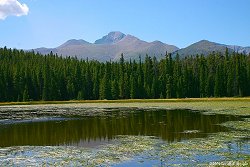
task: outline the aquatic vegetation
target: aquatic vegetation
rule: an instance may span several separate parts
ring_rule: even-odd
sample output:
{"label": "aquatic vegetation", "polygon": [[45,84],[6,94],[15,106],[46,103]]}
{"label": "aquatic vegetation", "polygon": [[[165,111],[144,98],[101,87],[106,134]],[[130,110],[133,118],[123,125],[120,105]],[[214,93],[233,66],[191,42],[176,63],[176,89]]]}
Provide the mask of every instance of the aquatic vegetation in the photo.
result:
{"label": "aquatic vegetation", "polygon": [[[109,166],[119,164],[126,164],[135,163],[160,166],[158,165],[169,166],[179,165],[198,166],[224,166],[232,164],[235,166],[250,166],[250,117],[250,103],[245,101],[211,101],[174,102],[122,103],[97,103],[71,104],[28,106],[22,106],[0,107],[0,115],[3,122],[11,118],[11,114],[16,120],[30,119],[38,117],[43,118],[48,115],[50,116],[65,117],[90,116],[97,115],[101,117],[107,117],[107,111],[122,109],[121,117],[125,116],[127,112],[130,112],[132,107],[133,112],[142,109],[149,111],[161,109],[187,109],[201,112],[205,115],[216,115],[220,114],[227,115],[235,115],[238,117],[244,116],[242,120],[225,122],[220,125],[227,128],[230,131],[224,132],[213,133],[204,138],[189,138],[185,140],[170,142],[164,141],[157,137],[150,136],[122,135],[117,136],[108,143],[92,148],[86,148],[78,146],[25,146],[0,148],[0,166],[31,166],[33,165],[44,166]],[[203,133],[197,129],[183,130],[179,133],[186,135],[193,135]]]}
{"label": "aquatic vegetation", "polygon": [[[240,142],[238,141],[250,136],[248,132],[242,132],[234,131],[229,133],[223,132],[212,135],[207,138],[198,138],[180,142],[167,143],[157,138],[149,136],[118,136],[111,144],[103,145],[97,148],[90,148],[88,149],[80,147],[47,146],[45,147],[28,147],[30,146],[4,148],[0,149],[0,166],[11,165],[25,166],[28,165],[51,165],[68,166],[73,165],[94,166],[99,165],[106,166],[133,161],[139,161],[143,157],[144,161],[140,162],[143,163],[148,160],[155,160],[156,164],[173,165],[184,165],[182,164],[197,165],[208,164],[212,162],[226,162],[230,161],[235,162],[249,163],[250,155],[249,151],[250,149],[249,141]],[[235,150],[237,144],[241,144],[240,148]]]}
{"label": "aquatic vegetation", "polygon": [[199,130],[186,130],[182,133],[190,134],[191,133],[199,133],[201,131]]}
{"label": "aquatic vegetation", "polygon": [[230,146],[234,147],[234,145],[239,143],[241,143],[237,141],[245,137],[249,137],[249,133],[241,132],[243,133],[235,132],[230,132],[228,133],[222,132],[211,136],[207,138],[199,139],[194,139],[187,141],[172,143],[162,146],[162,150],[158,151],[162,161],[164,161],[165,165],[175,164],[181,158],[181,163],[194,164],[208,164],[215,161],[226,161],[230,160],[233,161],[245,159],[250,159],[249,147],[250,149],[249,142],[243,143],[241,150],[237,150],[237,151],[229,149]]}
{"label": "aquatic vegetation", "polygon": [[118,138],[113,141],[113,144],[104,145],[97,148],[88,149],[81,147],[77,147],[69,146],[71,147],[57,146],[47,146],[43,147],[29,146],[16,147],[0,148],[0,166],[13,165],[23,166],[38,165],[38,166],[45,165],[57,165],[61,166],[80,165],[93,166],[102,164],[103,165],[108,165],[130,160],[135,156],[140,154],[147,150],[148,151],[154,149],[153,145],[158,141],[158,140],[153,137],[145,136],[118,136]]}
{"label": "aquatic vegetation", "polygon": [[239,130],[250,131],[250,123],[249,119],[244,120],[246,121],[232,121],[226,122],[220,125],[227,127],[231,129]]}

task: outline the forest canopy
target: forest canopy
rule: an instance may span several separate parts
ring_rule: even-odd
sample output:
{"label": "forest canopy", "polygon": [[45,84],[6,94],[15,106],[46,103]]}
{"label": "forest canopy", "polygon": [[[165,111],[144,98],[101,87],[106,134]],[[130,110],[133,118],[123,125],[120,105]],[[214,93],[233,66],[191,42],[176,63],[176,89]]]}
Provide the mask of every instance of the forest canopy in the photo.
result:
{"label": "forest canopy", "polygon": [[145,61],[125,61],[122,54],[119,61],[115,62],[100,62],[92,60],[79,60],[73,57],[62,57],[52,53],[45,55],[33,52],[26,52],[22,50],[12,49],[5,48],[0,48],[0,101],[13,101],[68,100],[79,99],[77,100],[98,99],[139,99],[180,98],[217,97],[223,97],[246,96],[250,96],[250,55],[235,53],[228,53],[228,50],[224,53],[212,53],[207,56],[201,55],[190,56],[180,59],[178,54],[174,57],[167,53],[164,59],[158,60],[154,57],[146,56]]}

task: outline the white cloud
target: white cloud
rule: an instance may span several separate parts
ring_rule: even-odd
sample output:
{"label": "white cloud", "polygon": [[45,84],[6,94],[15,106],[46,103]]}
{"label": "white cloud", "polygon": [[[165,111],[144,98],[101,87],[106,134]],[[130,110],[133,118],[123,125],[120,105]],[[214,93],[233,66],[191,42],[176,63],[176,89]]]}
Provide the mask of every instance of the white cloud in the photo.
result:
{"label": "white cloud", "polygon": [[3,20],[8,16],[18,16],[27,15],[29,11],[29,9],[27,5],[26,4],[22,4],[16,0],[0,0],[0,21],[1,19]]}

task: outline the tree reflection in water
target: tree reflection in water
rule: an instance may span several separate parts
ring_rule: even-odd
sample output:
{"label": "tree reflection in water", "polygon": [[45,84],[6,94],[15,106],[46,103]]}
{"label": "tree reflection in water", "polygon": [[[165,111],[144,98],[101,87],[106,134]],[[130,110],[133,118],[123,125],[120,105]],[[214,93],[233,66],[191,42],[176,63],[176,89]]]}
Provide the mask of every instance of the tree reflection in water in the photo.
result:
{"label": "tree reflection in water", "polygon": [[[95,116],[83,116],[71,119],[58,119],[47,121],[40,121],[34,122],[32,121],[7,124],[0,124],[0,147],[30,145],[36,146],[55,145],[74,145],[87,147],[90,146],[95,146],[110,141],[118,135],[135,135],[156,136],[168,142],[179,141],[191,138],[201,137],[205,137],[210,133],[215,133],[221,131],[226,131],[225,127],[217,125],[223,122],[236,120],[240,119],[234,116],[216,115],[205,115],[198,112],[194,112],[187,110],[157,110],[151,111],[138,110],[134,111],[110,111],[104,116],[97,115]],[[197,130],[196,133],[184,133],[187,131]]]}

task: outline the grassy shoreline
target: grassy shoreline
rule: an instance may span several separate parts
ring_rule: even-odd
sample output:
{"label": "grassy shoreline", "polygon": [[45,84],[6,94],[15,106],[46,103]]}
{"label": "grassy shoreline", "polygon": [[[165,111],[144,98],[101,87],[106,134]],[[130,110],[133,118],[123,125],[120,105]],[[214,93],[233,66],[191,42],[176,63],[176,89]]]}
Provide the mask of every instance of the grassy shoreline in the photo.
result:
{"label": "grassy shoreline", "polygon": [[223,102],[228,101],[228,102],[233,101],[241,101],[250,102],[250,97],[224,97],[222,98],[190,98],[170,99],[132,99],[112,100],[79,100],[59,101],[38,101],[18,102],[0,102],[0,106],[15,105],[30,105],[49,104],[63,104],[82,103],[169,103],[176,102],[174,103],[183,102],[219,102],[219,101]]}
{"label": "grassy shoreline", "polygon": [[69,110],[73,108],[94,108],[92,109],[101,108],[140,108],[145,109],[149,108],[174,110],[175,109],[186,109],[203,111],[207,114],[224,114],[244,116],[250,116],[250,97],[246,97],[242,98],[196,98],[174,99],[141,99],[119,100],[85,100],[77,101],[79,100],[65,101],[43,101],[21,102],[12,102],[0,103],[0,110],[12,109],[32,110],[33,108],[46,109],[56,108],[61,109],[66,108]]}

